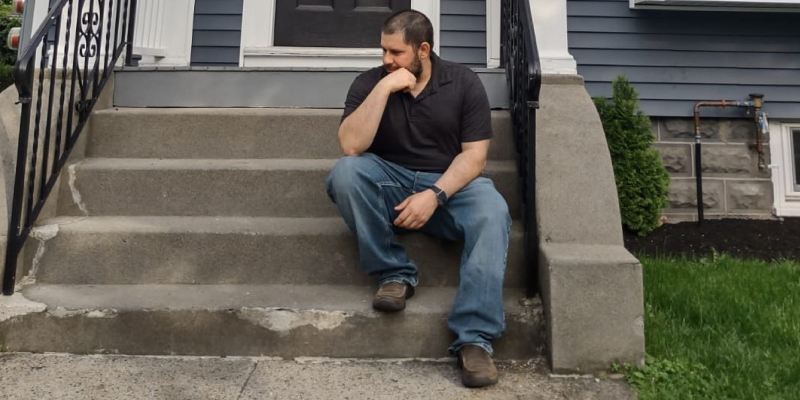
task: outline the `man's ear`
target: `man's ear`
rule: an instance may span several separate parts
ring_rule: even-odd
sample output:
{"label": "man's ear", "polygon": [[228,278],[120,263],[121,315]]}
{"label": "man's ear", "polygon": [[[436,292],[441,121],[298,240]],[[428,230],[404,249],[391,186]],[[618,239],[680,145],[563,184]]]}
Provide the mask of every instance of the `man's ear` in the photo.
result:
{"label": "man's ear", "polygon": [[421,43],[418,49],[418,56],[420,59],[424,59],[429,57],[430,56],[431,48],[430,44],[428,42],[424,42],[422,43]]}

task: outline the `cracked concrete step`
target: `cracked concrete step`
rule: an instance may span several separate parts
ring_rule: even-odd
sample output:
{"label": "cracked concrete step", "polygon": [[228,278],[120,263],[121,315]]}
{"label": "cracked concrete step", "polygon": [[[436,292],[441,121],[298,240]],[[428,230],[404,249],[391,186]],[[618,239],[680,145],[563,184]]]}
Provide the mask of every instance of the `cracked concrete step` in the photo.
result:
{"label": "cracked concrete step", "polygon": [[[40,283],[85,284],[348,284],[368,285],[375,281],[361,271],[356,242],[341,218],[150,217],[63,217],[44,221],[33,231],[27,253],[27,265],[34,265],[36,281]],[[430,286],[457,286],[462,245],[416,233],[401,235],[401,240],[420,269],[420,284]],[[522,287],[525,275],[523,231],[521,223],[514,222],[512,229],[505,281],[507,287]]]}
{"label": "cracked concrete step", "polygon": [[[257,109],[147,108],[115,108],[95,112],[92,116],[92,129],[88,143],[87,154],[91,157],[148,158],[308,158],[313,159],[338,158],[343,154],[338,146],[336,134],[343,110],[317,109],[279,109],[261,108]],[[507,111],[492,111],[494,138],[490,151],[490,160],[514,160],[510,117]]]}
{"label": "cracked concrete step", "polygon": [[[410,300],[404,313],[380,314],[370,308],[372,288],[359,286],[293,285],[98,285],[80,286],[58,285],[34,285],[25,289],[22,294],[31,301],[46,304],[47,310],[14,316],[0,323],[0,336],[7,351],[170,355],[247,356],[375,358],[416,357],[435,358],[447,356],[446,349],[452,339],[446,325],[446,318],[455,294],[454,288],[425,288]],[[536,299],[523,302],[521,290],[507,290],[504,296],[507,325],[505,337],[495,342],[496,357],[502,359],[527,359],[542,357],[544,326],[541,304]]]}
{"label": "cracked concrete step", "polygon": [[[200,159],[126,159],[90,158],[69,166],[59,195],[59,215],[92,215],[215,216],[331,217],[340,215],[325,192],[324,181],[336,160],[255,159],[240,160]],[[513,161],[488,162],[485,172],[508,202],[512,217],[520,216],[516,169]]]}

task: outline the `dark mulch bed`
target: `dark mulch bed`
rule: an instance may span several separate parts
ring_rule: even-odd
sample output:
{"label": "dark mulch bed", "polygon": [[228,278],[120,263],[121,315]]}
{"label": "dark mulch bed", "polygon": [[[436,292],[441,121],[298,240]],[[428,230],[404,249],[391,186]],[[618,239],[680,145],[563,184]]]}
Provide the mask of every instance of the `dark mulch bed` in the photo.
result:
{"label": "dark mulch bed", "polygon": [[699,227],[696,222],[683,222],[675,224],[666,224],[643,237],[625,231],[625,247],[634,254],[654,256],[685,256],[689,258],[696,258],[708,256],[714,253],[726,253],[741,258],[753,258],[765,260],[780,260],[787,259],[800,260],[800,218],[787,218],[783,221],[773,220],[758,220],[736,219],[707,220]]}

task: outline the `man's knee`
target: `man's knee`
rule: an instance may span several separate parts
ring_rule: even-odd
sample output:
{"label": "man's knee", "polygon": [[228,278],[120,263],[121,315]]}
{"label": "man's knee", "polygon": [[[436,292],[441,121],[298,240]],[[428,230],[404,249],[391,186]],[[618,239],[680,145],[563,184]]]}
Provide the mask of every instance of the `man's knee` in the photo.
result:
{"label": "man's knee", "polygon": [[511,224],[511,219],[506,201],[496,190],[492,189],[473,207],[471,214],[472,228],[481,230],[494,228],[503,231],[508,231]]}
{"label": "man's knee", "polygon": [[334,166],[326,180],[326,188],[330,196],[333,197],[333,193],[343,193],[348,192],[360,186],[360,184],[369,179],[371,173],[377,166],[376,160],[371,156],[366,154],[358,156],[346,156],[339,159]]}

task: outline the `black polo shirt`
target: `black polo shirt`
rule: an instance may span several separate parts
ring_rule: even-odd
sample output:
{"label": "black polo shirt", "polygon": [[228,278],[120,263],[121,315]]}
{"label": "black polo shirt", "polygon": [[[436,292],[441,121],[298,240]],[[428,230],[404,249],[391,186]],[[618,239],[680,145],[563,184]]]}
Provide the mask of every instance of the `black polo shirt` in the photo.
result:
{"label": "black polo shirt", "polygon": [[[476,73],[466,66],[443,60],[431,52],[432,71],[431,78],[421,93],[415,98],[409,93],[397,92],[390,95],[375,138],[368,151],[386,160],[415,171],[443,173],[462,150],[461,144],[492,138],[490,107],[485,90]],[[388,74],[382,66],[364,72],[355,79],[347,95],[342,121],[357,109],[381,79]]]}

